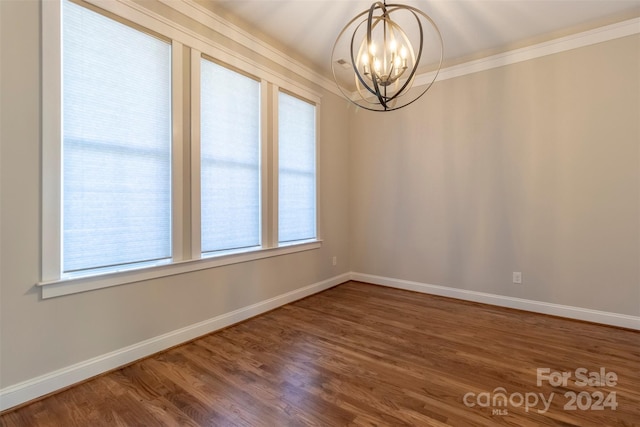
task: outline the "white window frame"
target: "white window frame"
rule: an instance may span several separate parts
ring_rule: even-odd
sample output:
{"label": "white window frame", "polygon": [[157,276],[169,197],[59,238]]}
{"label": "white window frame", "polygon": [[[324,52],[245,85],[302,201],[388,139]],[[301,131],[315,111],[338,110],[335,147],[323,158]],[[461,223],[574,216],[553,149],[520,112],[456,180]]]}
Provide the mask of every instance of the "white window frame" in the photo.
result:
{"label": "white window frame", "polygon": [[261,239],[260,249],[255,247],[216,252],[203,254],[201,242],[202,231],[201,204],[201,116],[200,112],[201,100],[201,59],[207,59],[200,50],[192,49],[190,62],[191,76],[191,205],[191,259],[208,259],[226,255],[255,252],[270,246],[265,245],[268,225],[266,221],[266,207],[269,203],[268,197],[265,191],[268,180],[268,166],[269,160],[267,156],[268,133],[268,83],[266,79],[253,76],[260,84],[260,194],[261,223],[260,225]]}
{"label": "white window frame", "polygon": [[[43,99],[42,148],[43,152],[42,168],[42,277],[43,283],[72,280],[64,277],[62,270],[62,59],[61,55],[62,43],[62,1],[43,1],[43,40]],[[175,40],[171,42],[171,65],[172,79],[171,97],[172,120],[171,201],[172,229],[171,233],[172,249],[171,262],[183,260],[183,238],[182,234],[183,210],[183,149],[182,145],[183,117],[182,85],[183,83],[182,56],[183,45]],[[51,34],[57,34],[57,37],[46,37]],[[160,261],[157,265],[166,264],[166,261]],[[122,272],[116,271],[108,274],[117,274]]]}
{"label": "white window frame", "polygon": [[[297,92],[291,91],[288,87],[273,86],[273,92],[272,100],[273,128],[273,149],[272,154],[273,158],[274,180],[274,197],[273,218],[275,222],[271,225],[274,231],[273,244],[282,247],[295,245],[314,240],[320,239],[320,181],[319,177],[320,171],[320,153],[319,149],[320,133],[320,103]],[[278,221],[279,215],[278,211],[279,205],[279,174],[276,172],[279,171],[279,147],[278,143],[279,139],[278,129],[279,117],[279,109],[278,105],[280,92],[286,93],[298,98],[315,106],[315,184],[316,210],[315,214],[316,235],[316,239],[301,240],[286,242],[279,242],[279,237],[278,233],[279,225]]]}
{"label": "white window frame", "polygon": [[[321,241],[320,235],[319,200],[319,135],[320,105],[319,98],[313,94],[285,84],[286,88],[269,82],[263,76],[260,80],[261,93],[260,97],[261,109],[261,217],[262,243],[261,248],[253,248],[225,251],[214,254],[206,254],[203,258],[207,259],[224,255],[244,253],[252,253],[280,248],[313,245]],[[316,238],[289,242],[279,242],[278,232],[278,96],[281,90],[289,93],[315,106],[316,118],[315,146],[316,172]],[[191,59],[191,181],[191,243],[192,260],[202,257],[201,241],[201,193],[200,182],[201,178],[200,161],[200,95],[200,60],[210,55],[192,48]]]}
{"label": "white window frame", "polygon": [[[71,278],[62,276],[62,189],[62,113],[61,0],[42,0],[42,142],[41,281],[37,284],[42,290],[42,298],[48,298],[168,276],[314,249],[321,247],[320,212],[319,124],[321,98],[317,93],[253,60],[243,57],[223,46],[127,0],[85,0],[93,5],[171,40],[172,52],[172,258],[170,263],[159,265]],[[204,54],[256,77],[261,83],[261,147],[262,247],[257,249],[230,251],[202,258],[200,253],[199,158],[199,128],[194,130],[194,117],[199,120],[199,96],[195,107],[194,87],[200,84],[192,84],[191,111],[191,141],[184,141],[183,68],[184,47],[191,47],[192,82],[199,82],[199,75],[194,79],[193,58],[199,58]],[[280,88],[316,105],[316,239],[278,246],[277,233],[278,219],[277,158],[277,94]],[[191,176],[185,176],[183,152],[186,143],[191,143]],[[192,201],[190,207],[185,207],[184,184],[190,184]],[[184,235],[184,229],[192,229],[190,234]],[[198,198],[192,198],[197,191]]]}

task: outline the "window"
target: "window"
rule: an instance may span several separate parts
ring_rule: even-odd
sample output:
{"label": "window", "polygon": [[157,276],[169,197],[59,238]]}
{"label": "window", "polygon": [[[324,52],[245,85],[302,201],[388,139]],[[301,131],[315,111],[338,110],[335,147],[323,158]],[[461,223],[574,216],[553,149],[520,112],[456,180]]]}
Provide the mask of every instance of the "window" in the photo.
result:
{"label": "window", "polygon": [[126,265],[171,259],[171,44],[122,24],[69,1],[63,1],[62,152],[63,163],[62,206],[62,252],[63,274],[85,272],[103,268],[121,268]]}
{"label": "window", "polygon": [[260,170],[260,82],[202,58],[200,71],[201,77],[201,151],[201,253],[260,246],[261,241]]}
{"label": "window", "polygon": [[279,164],[278,174],[279,184],[278,235],[281,243],[303,240],[316,239],[316,125],[315,121],[316,113],[314,105],[283,92],[279,92],[278,111],[278,142]]}
{"label": "window", "polygon": [[301,251],[319,248],[316,197],[316,119],[321,99],[288,76],[275,73],[263,63],[246,58],[176,22],[165,21],[139,3],[122,0],[95,3],[78,0],[48,0],[42,2],[42,99],[42,280],[42,298],[53,297]]}

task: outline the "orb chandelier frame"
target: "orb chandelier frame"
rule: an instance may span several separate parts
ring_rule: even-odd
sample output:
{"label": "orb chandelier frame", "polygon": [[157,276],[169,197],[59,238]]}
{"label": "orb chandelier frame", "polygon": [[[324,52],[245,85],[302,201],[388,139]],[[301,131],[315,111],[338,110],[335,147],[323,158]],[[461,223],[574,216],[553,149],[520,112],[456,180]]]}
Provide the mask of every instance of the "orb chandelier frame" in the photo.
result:
{"label": "orb chandelier frame", "polygon": [[[432,18],[415,7],[399,4],[388,4],[384,2],[374,2],[369,9],[362,12],[349,21],[338,36],[332,50],[331,64],[334,80],[346,99],[362,108],[373,111],[393,111],[411,104],[427,92],[435,81],[442,65],[444,49],[442,35]],[[424,49],[423,24],[429,24],[433,28],[439,42],[440,58],[432,80],[419,92],[408,93],[413,86]],[[353,32],[349,44],[350,64],[353,74],[356,91],[352,94],[342,87],[336,74],[335,64],[341,62],[336,57],[336,49],[351,28]],[[407,33],[392,17],[402,14],[414,18],[419,35],[419,42],[412,44]]]}

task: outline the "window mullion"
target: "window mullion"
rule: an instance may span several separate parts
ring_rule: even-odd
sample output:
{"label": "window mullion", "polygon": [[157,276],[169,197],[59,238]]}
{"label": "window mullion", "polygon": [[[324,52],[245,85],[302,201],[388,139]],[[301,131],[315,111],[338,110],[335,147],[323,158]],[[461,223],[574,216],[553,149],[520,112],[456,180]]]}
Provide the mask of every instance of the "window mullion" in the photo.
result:
{"label": "window mullion", "polygon": [[274,200],[271,193],[272,167],[273,157],[270,149],[272,142],[270,131],[272,127],[272,123],[269,118],[270,114],[269,105],[269,84],[264,78],[261,80],[260,109],[261,124],[260,128],[261,136],[261,162],[260,166],[261,182],[261,240],[263,248],[269,248],[274,246],[271,226],[272,216],[271,211]]}
{"label": "window mullion", "polygon": [[183,45],[175,40],[172,43],[172,110],[171,114],[172,120],[172,228],[172,257],[173,261],[179,261],[184,259],[184,235],[183,226],[184,220],[183,197],[183,176],[184,172],[183,163],[183,55]]}
{"label": "window mullion", "polygon": [[200,63],[202,55],[199,50],[191,49],[191,106],[190,110],[191,118],[191,219],[191,259],[197,259],[201,258],[201,162],[201,117],[200,113],[201,105],[201,86]]}
{"label": "window mullion", "polygon": [[272,179],[271,192],[272,200],[270,225],[271,231],[271,244],[274,248],[279,245],[279,178],[278,169],[279,171],[279,136],[278,121],[279,119],[278,96],[280,89],[276,84],[271,84],[271,91],[271,153],[272,160],[271,165],[271,171]]}

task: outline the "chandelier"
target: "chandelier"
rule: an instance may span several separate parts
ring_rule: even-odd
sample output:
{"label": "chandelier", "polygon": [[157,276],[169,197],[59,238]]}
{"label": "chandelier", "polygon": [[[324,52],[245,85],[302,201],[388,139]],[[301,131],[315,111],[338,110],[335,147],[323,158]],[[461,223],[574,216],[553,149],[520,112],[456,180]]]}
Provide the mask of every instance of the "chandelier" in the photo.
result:
{"label": "chandelier", "polygon": [[[432,86],[442,65],[443,51],[442,37],[436,24],[429,16],[414,7],[398,4],[386,4],[386,1],[373,3],[370,8],[355,16],[340,32],[333,47],[331,60],[334,79],[340,90],[347,99],[362,108],[373,111],[390,111],[399,109],[416,101]],[[431,27],[439,54],[439,61],[432,80],[422,87],[412,90],[420,62],[426,49],[423,29]],[[336,70],[336,64],[353,73],[354,91],[341,86],[339,75],[343,70]],[[342,54],[349,58],[349,62],[342,58]],[[402,22],[404,29],[397,23]]]}

